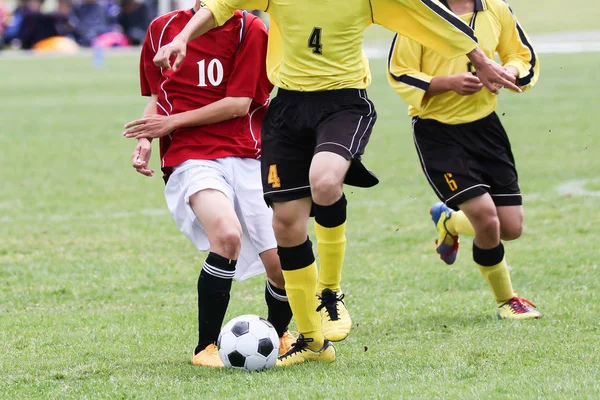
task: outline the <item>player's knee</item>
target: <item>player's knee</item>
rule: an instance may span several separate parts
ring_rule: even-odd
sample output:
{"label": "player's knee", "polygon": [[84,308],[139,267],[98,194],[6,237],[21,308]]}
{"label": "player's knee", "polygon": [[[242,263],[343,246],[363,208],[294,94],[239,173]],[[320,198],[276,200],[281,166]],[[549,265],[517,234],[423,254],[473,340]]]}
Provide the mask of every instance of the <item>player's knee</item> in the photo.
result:
{"label": "player's knee", "polygon": [[518,223],[506,224],[501,225],[501,238],[506,241],[515,240],[519,238],[522,234],[523,228],[522,229],[522,223]]}
{"label": "player's knee", "polygon": [[314,177],[311,181],[311,192],[314,203],[325,206],[335,203],[341,196],[343,192],[343,178],[338,177],[330,173],[326,173]]}
{"label": "player's knee", "polygon": [[212,235],[211,245],[211,249],[221,254],[222,256],[234,259],[238,257],[241,246],[242,233],[241,226],[223,221],[222,221],[215,226],[215,230]]}
{"label": "player's knee", "polygon": [[471,212],[469,216],[472,222],[474,228],[478,236],[494,237],[498,237],[500,230],[500,222],[498,216],[494,207],[484,207],[480,209],[473,212]]}
{"label": "player's knee", "polygon": [[282,212],[275,212],[273,219],[273,228],[278,244],[285,243],[296,242],[306,238],[305,228],[301,220],[294,213]]}

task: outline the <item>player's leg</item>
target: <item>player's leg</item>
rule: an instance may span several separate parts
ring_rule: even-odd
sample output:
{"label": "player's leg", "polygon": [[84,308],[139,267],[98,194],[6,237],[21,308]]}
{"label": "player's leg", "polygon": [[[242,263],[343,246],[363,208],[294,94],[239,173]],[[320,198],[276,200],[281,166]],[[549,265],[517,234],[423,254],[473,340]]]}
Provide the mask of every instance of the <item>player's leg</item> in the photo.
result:
{"label": "player's leg", "polygon": [[[195,350],[195,362],[201,365],[212,355],[230,299],[230,292],[241,244],[242,229],[229,199],[221,191],[209,189],[197,192],[189,197],[189,203],[199,222],[204,228],[210,243],[210,251],[205,261],[199,277],[197,286],[198,298],[199,343]],[[206,355],[201,354],[202,351],[210,353]]]}
{"label": "player's leg", "polygon": [[223,172],[216,161],[199,161],[189,161],[176,168],[167,183],[165,190],[165,198],[168,206],[178,227],[199,250],[210,252],[199,275],[198,284],[198,307],[199,333],[198,344],[194,352],[193,363],[198,365],[213,366],[222,366],[215,345],[229,299],[229,292],[235,271],[235,261],[239,252],[241,229],[232,205],[233,191],[224,178]]}
{"label": "player's leg", "polygon": [[274,202],[273,207],[274,211],[273,226],[278,245],[278,251],[285,280],[285,286],[289,302],[292,309],[298,330],[300,334],[296,343],[292,349],[279,358],[278,365],[285,366],[311,360],[330,362],[335,360],[335,351],[329,341],[325,340],[322,332],[320,316],[316,310],[318,305],[315,295],[317,283],[317,266],[312,248],[312,244],[308,237],[307,225],[312,205],[312,200],[307,198],[283,202]]}
{"label": "player's leg", "polygon": [[312,205],[308,175],[314,148],[314,131],[308,127],[307,120],[315,116],[311,108],[315,105],[306,94],[279,89],[277,97],[273,100],[265,117],[261,134],[263,154],[261,160],[263,188],[265,200],[273,207],[273,228],[277,242],[279,256],[284,277],[287,296],[300,334],[292,349],[278,359],[278,366],[285,366],[312,360],[326,362],[335,361],[335,350],[331,344],[323,339],[315,295],[317,280],[317,268],[311,242],[308,238],[308,229],[307,225]]}
{"label": "player's leg", "polygon": [[460,204],[460,208],[470,220],[475,231],[475,236],[473,242],[473,258],[484,278],[490,287],[497,303],[501,305],[513,298],[515,295],[511,282],[510,275],[504,254],[504,248],[500,240],[500,222],[496,211],[496,207],[490,195],[484,194]]}
{"label": "player's leg", "polygon": [[310,170],[311,191],[314,204],[315,229],[320,263],[319,281],[317,293],[321,303],[319,307],[324,334],[327,339],[337,341],[345,339],[351,330],[352,322],[344,301],[344,295],[341,289],[341,278],[346,246],[346,214],[347,202],[343,192],[343,183],[357,186],[368,187],[378,183],[377,179],[366,170],[360,161],[369,140],[371,132],[377,117],[374,105],[368,98],[366,91],[350,89],[335,91],[318,95],[315,99],[323,111],[324,116],[317,126],[317,143]]}
{"label": "player's leg", "polygon": [[[514,158],[508,137],[497,115],[493,113],[478,122],[482,125],[479,129],[485,133],[485,142],[482,142],[482,150],[480,154],[485,155],[481,162],[485,170],[485,178],[490,184],[490,194],[496,207],[499,223],[499,235],[502,240],[513,240],[521,236],[523,216],[522,200]],[[502,319],[537,319],[542,315],[529,300],[515,296],[499,306],[498,311],[498,317]]]}
{"label": "player's leg", "polygon": [[483,182],[476,171],[471,171],[472,163],[472,158],[466,149],[469,139],[464,132],[455,126],[444,124],[434,120],[415,118],[413,120],[413,136],[415,145],[423,171],[431,187],[442,202],[436,203],[430,210],[431,217],[438,233],[436,241],[436,251],[446,264],[453,264],[456,260],[459,244],[459,234],[465,234],[473,236],[475,232],[469,220],[463,211],[457,211],[458,204],[486,193],[489,186]]}
{"label": "player's leg", "polygon": [[339,341],[345,339],[350,331],[352,322],[344,302],[341,287],[341,277],[346,245],[346,212],[347,202],[343,192],[344,178],[350,165],[350,161],[335,153],[323,151],[316,154],[313,158],[310,171],[310,178],[312,197],[314,202],[313,209],[318,252],[320,261],[320,268],[316,292],[320,301],[319,310],[321,314],[322,328],[326,338],[333,341]]}
{"label": "player's leg", "polygon": [[275,328],[278,334],[280,341],[279,356],[287,353],[291,348],[296,339],[288,329],[292,316],[292,312],[285,287],[285,283],[278,254],[276,249],[270,249],[260,254],[261,259],[265,267],[267,277],[265,289],[265,299],[268,309],[268,314],[267,319]]}

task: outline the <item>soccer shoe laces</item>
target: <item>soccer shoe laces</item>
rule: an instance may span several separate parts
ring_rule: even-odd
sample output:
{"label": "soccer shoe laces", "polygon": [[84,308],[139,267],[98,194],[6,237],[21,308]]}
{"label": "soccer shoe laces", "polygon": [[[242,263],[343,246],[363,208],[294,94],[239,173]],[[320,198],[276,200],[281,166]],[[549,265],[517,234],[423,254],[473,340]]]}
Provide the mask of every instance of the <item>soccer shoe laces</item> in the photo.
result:
{"label": "soccer shoe laces", "polygon": [[304,338],[304,337],[301,333],[296,340],[296,342],[292,344],[292,348],[286,353],[278,358],[283,359],[290,357],[299,352],[305,351],[307,348],[309,343],[313,342],[315,340],[312,338]]}
{"label": "soccer shoe laces", "polygon": [[321,300],[321,304],[317,307],[316,311],[318,312],[322,309],[325,308],[329,316],[329,321],[335,321],[339,319],[337,304],[338,301],[342,301],[345,295],[343,294],[338,297],[335,292],[334,292],[329,289],[324,289],[321,296],[318,298]]}
{"label": "soccer shoe laces", "polygon": [[534,303],[526,299],[517,297],[513,297],[513,298],[509,300],[506,304],[508,304],[515,313],[520,314],[527,313],[528,311],[528,307],[530,307],[537,308]]}

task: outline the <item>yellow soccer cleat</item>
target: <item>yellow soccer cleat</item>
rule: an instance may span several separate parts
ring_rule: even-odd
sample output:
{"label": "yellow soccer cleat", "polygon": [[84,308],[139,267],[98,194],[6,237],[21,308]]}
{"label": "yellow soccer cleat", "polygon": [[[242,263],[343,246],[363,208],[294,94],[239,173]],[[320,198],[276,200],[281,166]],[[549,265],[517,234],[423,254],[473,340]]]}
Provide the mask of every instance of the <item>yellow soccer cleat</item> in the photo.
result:
{"label": "yellow soccer cleat", "polygon": [[201,366],[210,367],[225,367],[219,356],[217,346],[214,344],[209,344],[205,349],[199,352],[193,356],[192,360],[192,364]]}
{"label": "yellow soccer cleat", "polygon": [[327,288],[322,291],[320,296],[317,295],[320,303],[316,311],[320,312],[321,318],[322,332],[326,340],[335,342],[343,340],[347,337],[351,329],[352,321],[344,302],[344,294],[334,292]]}
{"label": "yellow soccer cleat", "polygon": [[293,345],[296,341],[296,339],[293,334],[289,331],[285,331],[283,335],[279,340],[279,355],[282,355],[290,351]]}
{"label": "yellow soccer cleat", "polygon": [[335,361],[336,353],[334,348],[330,341],[325,340],[323,347],[319,351],[311,350],[307,345],[314,340],[310,338],[305,339],[303,335],[301,334],[288,352],[278,358],[276,366],[287,366],[302,363],[308,361],[315,361],[329,363]]}
{"label": "yellow soccer cleat", "polygon": [[497,311],[498,319],[515,319],[519,320],[532,319],[537,319],[541,317],[541,313],[535,309],[537,308],[533,303],[526,299],[517,297],[513,297],[513,298],[499,306]]}

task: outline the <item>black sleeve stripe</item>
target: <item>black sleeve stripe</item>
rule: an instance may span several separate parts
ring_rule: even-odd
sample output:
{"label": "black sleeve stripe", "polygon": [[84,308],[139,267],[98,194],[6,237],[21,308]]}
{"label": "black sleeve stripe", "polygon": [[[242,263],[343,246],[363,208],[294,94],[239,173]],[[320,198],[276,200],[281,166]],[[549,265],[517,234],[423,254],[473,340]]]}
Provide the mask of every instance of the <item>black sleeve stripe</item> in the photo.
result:
{"label": "black sleeve stripe", "polygon": [[517,21],[513,11],[509,5],[506,0],[503,0],[510,12],[513,17],[517,30],[519,34],[520,41],[529,49],[531,56],[529,63],[530,67],[528,75],[518,79],[517,86],[524,86],[529,85],[535,73],[534,68],[537,62],[535,53],[533,48],[531,44],[528,40],[523,30]]}
{"label": "black sleeve stripe", "polygon": [[398,38],[398,34],[396,34],[392,42],[388,58],[388,71],[390,75],[395,81],[400,82],[405,84],[422,90],[427,91],[429,86],[429,82],[410,76],[406,74],[400,76],[396,75],[391,72],[391,63],[396,43]]}
{"label": "black sleeve stripe", "polygon": [[426,81],[421,80],[417,78],[410,76],[406,74],[405,75],[397,76],[393,74],[391,74],[393,78],[397,81],[416,88],[420,89],[426,92],[427,91],[430,84]]}
{"label": "black sleeve stripe", "polygon": [[446,20],[476,43],[478,42],[473,30],[452,13],[430,0],[420,0],[424,4],[434,12]]}
{"label": "black sleeve stripe", "polygon": [[531,81],[534,76],[534,68],[537,62],[536,57],[534,50],[532,46],[528,40],[524,32],[518,23],[515,24],[517,28],[521,42],[529,49],[531,56],[530,62],[530,67],[529,71],[527,75],[521,78],[519,78],[518,83],[519,86],[525,86],[531,83]]}

